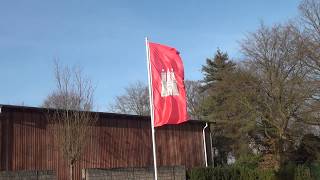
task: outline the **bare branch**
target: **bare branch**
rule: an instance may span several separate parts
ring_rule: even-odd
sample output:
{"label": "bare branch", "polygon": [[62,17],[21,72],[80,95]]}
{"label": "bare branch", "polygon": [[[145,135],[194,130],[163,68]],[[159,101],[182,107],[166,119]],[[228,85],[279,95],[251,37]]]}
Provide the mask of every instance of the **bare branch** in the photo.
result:
{"label": "bare branch", "polygon": [[115,97],[115,103],[111,105],[110,104],[109,110],[113,112],[129,114],[146,115],[150,115],[149,102],[149,96],[148,87],[143,83],[139,81],[133,84],[132,84],[125,88],[125,94],[120,96]]}
{"label": "bare branch", "polygon": [[48,117],[52,125],[54,138],[57,140],[59,150],[68,163],[70,168],[70,179],[73,180],[73,169],[76,162],[80,161],[84,150],[90,138],[90,126],[93,126],[97,119],[97,115],[91,112],[93,105],[93,98],[94,90],[90,80],[84,76],[80,68],[71,69],[67,67],[63,67],[55,60],[55,71],[56,88],[46,99],[43,104],[44,107],[54,109],[52,114]]}

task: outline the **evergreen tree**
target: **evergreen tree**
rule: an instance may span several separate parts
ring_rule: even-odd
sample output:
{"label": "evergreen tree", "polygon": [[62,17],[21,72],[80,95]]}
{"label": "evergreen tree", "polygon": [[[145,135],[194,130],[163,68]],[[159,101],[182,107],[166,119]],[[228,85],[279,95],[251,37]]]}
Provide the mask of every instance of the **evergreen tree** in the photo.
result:
{"label": "evergreen tree", "polygon": [[234,73],[236,64],[229,60],[228,55],[227,53],[223,53],[218,49],[213,59],[208,58],[206,61],[206,65],[202,66],[202,71],[204,75],[202,90],[206,93],[208,97],[204,100],[204,108],[203,115],[207,117],[209,121],[208,116],[212,116],[214,111],[222,105],[225,100],[224,98],[224,94],[228,93],[228,91],[224,85],[224,83],[227,79],[229,77]]}
{"label": "evergreen tree", "polygon": [[214,134],[213,139],[214,161],[216,165],[223,164],[227,163],[229,153],[232,151],[232,147],[231,147],[233,143],[232,138],[227,137],[224,125],[222,125],[222,121],[218,120],[219,113],[224,107],[226,103],[226,94],[230,93],[224,85],[224,83],[229,76],[234,73],[235,69],[235,63],[229,60],[227,53],[223,53],[218,49],[214,57],[215,58],[208,58],[205,65],[201,68],[204,75],[202,91],[203,90],[208,96],[204,99],[203,104],[204,110],[203,115],[206,120],[215,122],[216,124],[211,128]]}
{"label": "evergreen tree", "polygon": [[252,119],[255,117],[250,108],[245,107],[249,102],[254,101],[253,95],[255,92],[255,84],[256,79],[252,75],[248,69],[237,67],[235,63],[229,60],[227,53],[222,53],[219,49],[213,59],[207,59],[206,65],[202,68],[204,75],[203,84],[204,82],[203,90],[208,94],[203,103],[204,110],[203,114],[204,118],[215,123],[211,128],[214,133],[213,142],[215,153],[215,164],[226,164],[230,156],[239,157],[240,155],[248,152],[248,132],[254,128],[254,121]]}
{"label": "evergreen tree", "polygon": [[235,70],[235,66],[236,64],[229,60],[228,54],[222,52],[218,49],[213,59],[208,58],[206,61],[206,65],[202,66],[202,71],[204,74],[204,78],[203,82],[205,83],[204,90],[210,89],[213,85],[215,83],[218,81],[222,81],[224,76],[234,71]]}

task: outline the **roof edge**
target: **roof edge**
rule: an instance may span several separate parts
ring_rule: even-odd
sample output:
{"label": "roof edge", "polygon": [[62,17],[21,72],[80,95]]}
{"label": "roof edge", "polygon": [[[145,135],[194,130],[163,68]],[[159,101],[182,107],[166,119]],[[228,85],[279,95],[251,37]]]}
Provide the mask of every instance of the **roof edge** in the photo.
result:
{"label": "roof edge", "polygon": [[[0,104],[0,108],[1,112],[0,113],[7,112],[7,110],[22,111],[41,112],[45,112],[54,110],[58,110],[57,109],[49,108],[38,107],[26,106],[10,105]],[[150,116],[145,116],[129,114],[114,113],[95,111],[90,111],[90,112],[99,114],[99,116],[107,117],[112,118],[127,118],[145,120],[150,120]],[[191,119],[187,121],[190,123],[212,123],[202,120],[197,120]]]}

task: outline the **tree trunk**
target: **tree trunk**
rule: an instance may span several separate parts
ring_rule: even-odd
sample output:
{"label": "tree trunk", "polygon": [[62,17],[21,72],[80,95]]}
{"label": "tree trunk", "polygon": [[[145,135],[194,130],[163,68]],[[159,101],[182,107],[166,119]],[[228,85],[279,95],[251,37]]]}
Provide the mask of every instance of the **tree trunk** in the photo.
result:
{"label": "tree trunk", "polygon": [[274,169],[278,170],[281,167],[282,163],[283,147],[283,143],[281,138],[278,139],[274,142],[276,143],[275,146],[275,159],[277,163],[275,167],[277,167]]}
{"label": "tree trunk", "polygon": [[73,177],[73,169],[74,165],[72,163],[69,165],[70,171],[70,180],[71,180],[75,179]]}

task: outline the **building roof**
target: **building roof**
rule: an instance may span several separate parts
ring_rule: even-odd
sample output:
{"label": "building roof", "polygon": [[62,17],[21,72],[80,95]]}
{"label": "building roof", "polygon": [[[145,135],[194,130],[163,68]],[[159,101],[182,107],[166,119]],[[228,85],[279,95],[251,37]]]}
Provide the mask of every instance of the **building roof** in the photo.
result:
{"label": "building roof", "polygon": [[[0,104],[0,113],[6,112],[10,112],[14,111],[19,112],[29,112],[46,113],[54,110],[56,110],[51,108],[33,107],[26,106],[8,105]],[[124,119],[143,120],[150,120],[150,116],[144,116],[128,114],[112,113],[104,112],[100,112],[94,111],[91,113],[98,113],[99,117],[109,118],[116,119]],[[189,120],[188,123],[202,123],[202,124],[206,123],[206,121],[200,120]]]}

